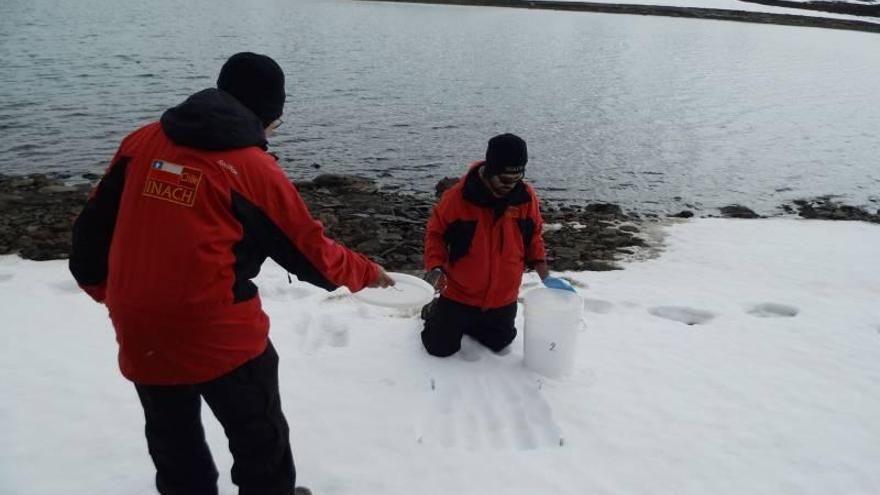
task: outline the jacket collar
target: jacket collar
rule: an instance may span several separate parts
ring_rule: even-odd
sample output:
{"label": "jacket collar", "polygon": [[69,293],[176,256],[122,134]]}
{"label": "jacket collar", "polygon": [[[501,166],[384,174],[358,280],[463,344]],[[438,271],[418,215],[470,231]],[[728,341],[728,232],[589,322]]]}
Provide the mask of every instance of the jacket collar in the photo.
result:
{"label": "jacket collar", "polygon": [[514,206],[530,202],[532,197],[522,180],[505,196],[500,198],[494,196],[487,186],[484,184],[479,175],[479,169],[486,163],[483,161],[478,161],[473,164],[463,180],[464,181],[462,189],[464,199],[480,207],[490,207],[494,208],[501,204],[506,208],[508,206]]}
{"label": "jacket collar", "polygon": [[465,200],[480,207],[493,209],[494,219],[497,220],[511,206],[515,206],[530,202],[532,197],[522,180],[508,194],[503,197],[499,198],[493,195],[489,188],[484,184],[479,175],[479,171],[485,162],[480,161],[474,163],[466,175],[463,179],[462,194]]}

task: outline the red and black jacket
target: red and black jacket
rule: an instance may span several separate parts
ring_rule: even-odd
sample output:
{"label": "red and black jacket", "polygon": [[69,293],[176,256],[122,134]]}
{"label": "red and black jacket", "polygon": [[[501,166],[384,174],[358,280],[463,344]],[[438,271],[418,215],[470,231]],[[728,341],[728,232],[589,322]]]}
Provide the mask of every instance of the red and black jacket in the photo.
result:
{"label": "red and black jacket", "polygon": [[216,378],[263,352],[266,347],[269,325],[253,281],[268,256],[302,280],[330,290],[343,285],[356,292],[376,278],[378,268],[373,262],[325,237],[322,225],[312,218],[304,202],[272,155],[268,154],[262,124],[253,113],[228,94],[214,88],[197,93],[163,114],[161,121],[147,125],[125,138],[113,161],[74,225],[70,270],[79,284],[96,300],[105,302],[116,330],[121,372],[133,382],[144,384],[198,383]]}
{"label": "red and black jacket", "polygon": [[516,301],[524,268],[546,258],[542,236],[543,221],[539,209],[539,201],[532,187],[524,182],[519,183],[503,198],[495,198],[481,180],[478,171],[484,162],[475,162],[465,176],[445,193],[434,209],[428,223],[425,244],[425,270],[442,267],[448,280],[443,293],[445,297],[461,303],[486,309],[502,307]]}

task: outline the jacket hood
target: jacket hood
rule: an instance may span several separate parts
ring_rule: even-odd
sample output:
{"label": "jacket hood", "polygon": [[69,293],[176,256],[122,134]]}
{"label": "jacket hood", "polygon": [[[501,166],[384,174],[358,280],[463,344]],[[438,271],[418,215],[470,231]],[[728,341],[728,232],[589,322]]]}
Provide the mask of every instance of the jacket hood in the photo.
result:
{"label": "jacket hood", "polygon": [[259,117],[228,93],[215,88],[209,88],[193,94],[180,104],[164,112],[160,120],[163,131],[176,144],[199,149],[215,151],[257,146],[265,150],[267,146],[264,129]]}

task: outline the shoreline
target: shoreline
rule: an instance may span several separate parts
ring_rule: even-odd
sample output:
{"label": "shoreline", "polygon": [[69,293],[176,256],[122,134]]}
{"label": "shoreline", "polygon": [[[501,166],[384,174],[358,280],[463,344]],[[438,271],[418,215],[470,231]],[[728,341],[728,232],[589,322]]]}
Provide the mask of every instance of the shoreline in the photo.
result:
{"label": "shoreline", "polygon": [[[381,190],[373,180],[351,176],[326,174],[309,181],[293,181],[315,218],[323,224],[328,236],[346,246],[368,256],[389,270],[422,272],[423,233],[435,199]],[[40,174],[11,176],[0,174],[0,255],[17,254],[26,259],[39,260],[66,259],[69,253],[72,224],[86,202],[88,193],[98,178],[94,173],[82,178],[93,182],[70,185],[69,178]],[[544,233],[555,270],[588,270],[601,271],[619,269],[615,262],[647,244],[640,236],[639,217],[625,214],[617,205],[551,206],[544,203],[545,223],[559,226]]]}
{"label": "shoreline", "polygon": [[838,19],[790,14],[781,14],[723,9],[688,7],[601,3],[593,2],[576,2],[528,0],[358,0],[365,1],[471,6],[502,7],[528,9],[590,12],[616,14],[641,15],[715,20],[791,26],[811,27],[880,33],[880,23],[843,19]]}
{"label": "shoreline", "polygon": [[[379,188],[373,180],[352,176],[324,174],[311,181],[293,181],[314,217],[321,221],[330,237],[344,245],[368,256],[390,270],[416,272],[422,271],[422,247],[425,226],[435,199],[385,191]],[[607,203],[580,205],[555,205],[544,201],[542,205],[548,261],[554,271],[603,271],[619,269],[618,261],[653,257],[663,247],[655,234],[658,226],[680,219],[695,217],[694,212],[686,210],[665,217],[626,212],[618,205]],[[0,175],[0,255],[17,254],[23,258],[35,260],[66,259],[69,252],[72,223],[81,210],[97,177],[93,173],[83,178],[92,182],[71,185],[61,178],[44,174]],[[880,224],[880,210],[873,214],[864,209],[834,202],[833,197],[826,196],[809,200],[797,200],[781,206],[782,215],[797,215],[810,219],[863,221]],[[766,218],[741,205],[730,205],[719,209],[719,215],[699,215],[703,217],[744,218]],[[448,177],[437,184],[437,196],[454,180]]]}

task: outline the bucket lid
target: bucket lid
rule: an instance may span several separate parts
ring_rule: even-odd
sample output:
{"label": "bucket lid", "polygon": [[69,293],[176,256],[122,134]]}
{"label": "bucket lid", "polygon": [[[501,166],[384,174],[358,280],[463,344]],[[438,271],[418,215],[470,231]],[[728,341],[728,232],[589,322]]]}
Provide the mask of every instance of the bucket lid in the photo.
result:
{"label": "bucket lid", "polygon": [[422,279],[405,273],[389,272],[388,276],[395,281],[395,285],[387,288],[366,288],[353,294],[355,298],[368,304],[385,307],[401,309],[409,309],[423,306],[432,300],[434,296],[434,288]]}

